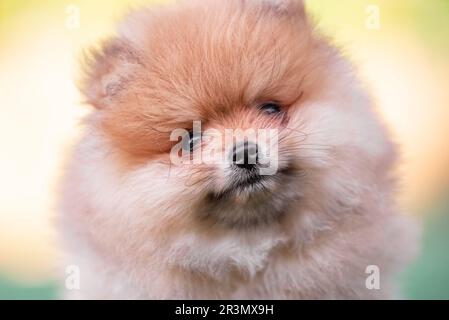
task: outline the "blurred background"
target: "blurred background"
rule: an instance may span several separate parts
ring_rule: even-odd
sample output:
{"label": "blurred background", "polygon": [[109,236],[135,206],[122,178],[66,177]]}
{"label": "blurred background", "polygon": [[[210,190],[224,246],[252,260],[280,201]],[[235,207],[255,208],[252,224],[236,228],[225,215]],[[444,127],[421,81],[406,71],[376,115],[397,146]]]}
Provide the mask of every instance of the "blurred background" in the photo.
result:
{"label": "blurred background", "polygon": [[[112,34],[116,23],[129,9],[165,1],[123,0],[0,0],[0,299],[58,299],[55,266],[58,256],[52,222],[55,212],[56,183],[60,174],[65,154],[78,133],[77,121],[90,110],[84,106],[74,84],[78,68],[77,63],[81,50]],[[403,159],[400,169],[402,180],[400,202],[403,209],[423,220],[424,230],[421,255],[400,278],[404,297],[411,299],[449,299],[449,35],[449,0],[338,0],[308,0],[307,5],[314,16],[320,29],[334,37],[336,42],[359,67],[361,75],[376,97],[381,111],[403,150]]]}

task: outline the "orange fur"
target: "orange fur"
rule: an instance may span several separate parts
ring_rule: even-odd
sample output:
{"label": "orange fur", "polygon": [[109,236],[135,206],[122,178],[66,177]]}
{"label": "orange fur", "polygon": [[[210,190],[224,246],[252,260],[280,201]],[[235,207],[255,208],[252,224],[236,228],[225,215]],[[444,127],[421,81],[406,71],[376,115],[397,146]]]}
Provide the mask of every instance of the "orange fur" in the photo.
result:
{"label": "orange fur", "polygon": [[[86,123],[85,134],[75,150],[66,174],[61,200],[60,226],[70,263],[81,266],[84,284],[79,292],[68,292],[71,298],[262,298],[389,298],[395,293],[392,277],[408,259],[414,247],[413,224],[397,212],[395,201],[395,147],[375,111],[370,98],[357,78],[351,65],[328,40],[317,33],[307,17],[302,0],[192,0],[184,3],[135,11],[119,26],[118,35],[89,56],[82,88],[89,103],[96,107]],[[201,121],[203,130],[254,129],[274,128],[279,130],[278,172],[260,189],[238,189],[231,183],[239,177],[227,163],[176,165],[170,162],[169,153],[175,143],[168,138],[174,129],[190,129],[196,120]],[[382,271],[382,290],[372,291],[365,287],[365,267],[377,264]],[[260,112],[259,105],[275,101],[282,109],[275,116]],[[202,142],[204,150],[214,149],[214,143]],[[226,156],[231,152],[221,145],[217,151]]]}
{"label": "orange fur", "polygon": [[[169,133],[176,128],[188,128],[194,120],[200,120],[206,123],[216,121],[220,122],[236,110],[252,112],[258,103],[268,101],[278,101],[286,110],[300,100],[319,94],[322,82],[327,80],[324,73],[327,64],[332,63],[332,51],[320,38],[312,36],[310,23],[301,18],[301,11],[280,11],[276,8],[265,7],[239,1],[229,1],[226,5],[214,3],[198,8],[161,12],[141,22],[142,33],[149,30],[143,43],[133,43],[118,39],[107,42],[100,53],[93,53],[94,61],[86,76],[84,91],[90,103],[105,110],[101,124],[117,147],[138,157],[155,155],[170,150]],[[231,18],[220,9],[224,6],[234,14]],[[246,126],[253,126],[250,121]]]}

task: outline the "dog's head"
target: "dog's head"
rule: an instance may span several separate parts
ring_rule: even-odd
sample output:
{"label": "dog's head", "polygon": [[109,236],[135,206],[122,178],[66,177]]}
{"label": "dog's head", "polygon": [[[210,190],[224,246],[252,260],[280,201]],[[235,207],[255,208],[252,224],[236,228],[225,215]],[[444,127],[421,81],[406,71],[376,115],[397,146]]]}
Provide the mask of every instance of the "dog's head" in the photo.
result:
{"label": "dog's head", "polygon": [[93,212],[109,212],[104,217],[97,213],[96,221],[104,219],[111,226],[140,228],[139,240],[153,229],[165,236],[191,228],[204,230],[213,226],[221,230],[235,230],[264,228],[301,219],[312,230],[322,230],[331,219],[338,219],[342,213],[354,210],[369,190],[388,180],[388,169],[391,163],[391,147],[371,110],[370,103],[352,73],[352,68],[326,39],[317,34],[305,13],[303,2],[299,0],[249,0],[211,1],[199,0],[184,4],[137,11],[129,16],[119,28],[118,36],[108,41],[91,55],[82,89],[88,101],[97,108],[91,118],[91,140],[97,141],[83,153],[92,158],[91,178],[99,195],[94,197]]}

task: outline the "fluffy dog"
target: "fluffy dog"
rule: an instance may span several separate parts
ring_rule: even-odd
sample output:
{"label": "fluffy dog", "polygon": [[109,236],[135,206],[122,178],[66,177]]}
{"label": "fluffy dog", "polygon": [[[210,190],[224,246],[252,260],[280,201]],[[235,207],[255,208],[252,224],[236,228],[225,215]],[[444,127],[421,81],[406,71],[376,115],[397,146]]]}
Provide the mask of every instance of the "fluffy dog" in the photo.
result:
{"label": "fluffy dog", "polygon": [[[59,223],[68,256],[66,263],[80,267],[80,289],[68,291],[68,298],[219,299],[302,299],[392,298],[396,293],[393,277],[408,260],[415,245],[412,223],[399,213],[394,199],[396,148],[374,110],[372,101],[356,76],[353,67],[329,41],[315,31],[301,0],[198,0],[139,10],[129,15],[119,27],[117,35],[92,52],[85,63],[85,74],[81,89],[87,100],[95,109],[84,121],[83,136],[72,155],[64,178]],[[233,147],[227,147],[203,133],[212,130],[217,137],[229,129],[268,129],[277,131],[276,152],[264,153],[274,144],[264,139],[239,138],[232,134]],[[172,132],[184,129],[181,159],[191,159],[201,150],[213,150],[221,161],[173,163],[173,150],[181,141],[172,139]],[[275,159],[275,173],[261,175],[262,159]],[[369,276],[380,277],[378,285],[369,286]],[[198,135],[193,129],[195,120],[202,124]],[[379,274],[366,274],[373,265]]]}

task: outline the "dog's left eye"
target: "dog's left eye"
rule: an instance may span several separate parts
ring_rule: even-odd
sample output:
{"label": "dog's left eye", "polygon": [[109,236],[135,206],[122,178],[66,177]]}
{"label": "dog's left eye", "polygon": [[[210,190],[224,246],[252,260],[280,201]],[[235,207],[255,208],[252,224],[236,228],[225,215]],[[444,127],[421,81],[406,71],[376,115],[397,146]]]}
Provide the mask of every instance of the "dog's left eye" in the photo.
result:
{"label": "dog's left eye", "polygon": [[277,114],[278,114],[282,112],[281,106],[279,104],[272,102],[267,102],[269,103],[264,103],[259,106],[259,109],[265,113],[270,115]]}
{"label": "dog's left eye", "polygon": [[192,153],[200,142],[201,142],[202,137],[201,134],[195,133],[193,131],[189,131],[189,132],[188,136],[185,137],[184,142],[183,148],[184,150],[189,152]]}

